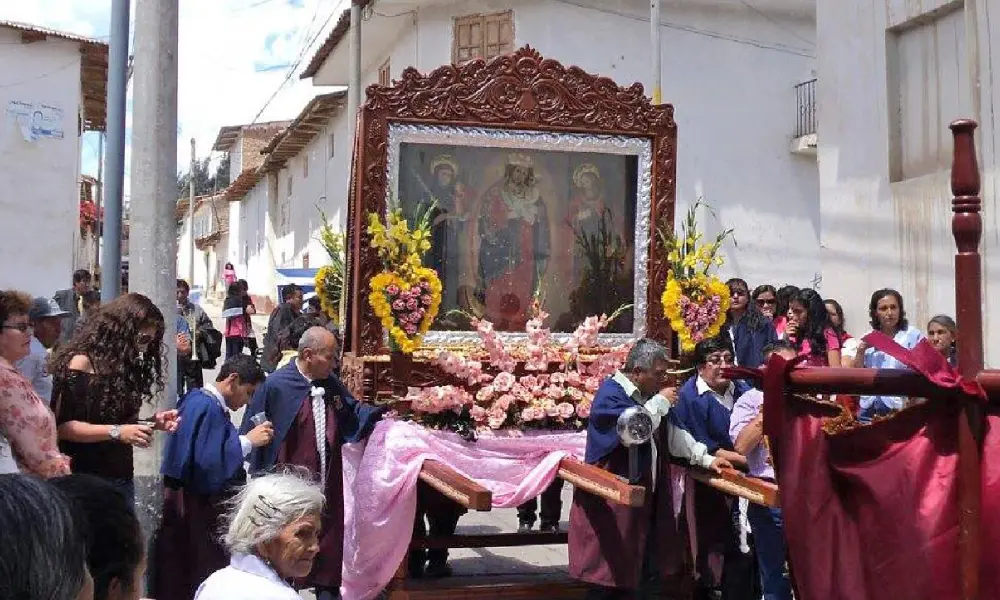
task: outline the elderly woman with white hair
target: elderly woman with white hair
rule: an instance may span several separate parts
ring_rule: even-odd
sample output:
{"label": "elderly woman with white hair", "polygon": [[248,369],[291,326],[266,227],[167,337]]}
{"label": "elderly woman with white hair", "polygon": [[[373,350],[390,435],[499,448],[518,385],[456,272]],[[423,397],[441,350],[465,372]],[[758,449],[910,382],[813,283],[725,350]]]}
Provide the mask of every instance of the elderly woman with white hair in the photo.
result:
{"label": "elderly woman with white hair", "polygon": [[319,550],[320,520],[324,499],[320,486],[295,471],[254,478],[240,491],[227,518],[228,527],[224,542],[232,557],[229,566],[212,574],[198,589],[194,600],[302,600],[290,581],[308,576]]}

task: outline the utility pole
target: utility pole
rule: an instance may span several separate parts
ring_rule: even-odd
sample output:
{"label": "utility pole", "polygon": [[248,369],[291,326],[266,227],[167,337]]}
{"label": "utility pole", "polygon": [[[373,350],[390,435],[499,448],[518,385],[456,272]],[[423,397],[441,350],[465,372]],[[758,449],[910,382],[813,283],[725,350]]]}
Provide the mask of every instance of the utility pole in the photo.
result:
{"label": "utility pole", "polygon": [[130,0],[112,0],[107,97],[107,135],[108,141],[107,192],[105,197],[104,250],[101,254],[101,302],[107,302],[119,296],[121,289],[121,262],[125,145],[126,98],[128,79]]}
{"label": "utility pole", "polygon": [[[176,406],[177,386],[177,363],[176,330],[178,313],[176,299],[176,196],[178,101],[178,0],[143,0],[137,4],[135,24],[135,54],[130,217],[130,291],[148,296],[161,311],[165,322],[163,342],[163,380],[166,386],[154,397],[155,411],[171,409]],[[148,536],[152,536],[161,515],[162,488],[159,471],[165,435],[158,433],[150,449],[135,451],[135,476],[138,516]]]}
{"label": "utility pole", "polygon": [[[196,139],[192,137],[190,141],[191,149],[191,158],[189,176],[189,198],[188,221],[189,249],[189,284],[194,286],[194,269],[195,261],[194,257],[195,251],[194,225],[195,181],[196,157]],[[191,340],[192,351],[197,359],[196,331],[197,327],[196,322],[191,328],[192,333]]]}
{"label": "utility pole", "polygon": [[[354,141],[357,134],[356,130],[361,99],[362,76],[361,71],[361,52],[362,0],[352,0],[350,12],[349,45],[348,124],[352,150],[356,147]],[[347,284],[346,260],[343,278],[339,310],[339,320],[342,331],[346,326]]]}
{"label": "utility pole", "polygon": [[99,282],[101,273],[100,266],[100,254],[101,242],[103,231],[103,217],[102,213],[104,185],[103,180],[104,154],[104,140],[105,132],[100,132],[98,142],[98,162],[97,183],[95,193],[95,200],[97,221],[95,226],[94,235],[94,262],[93,275]]}
{"label": "utility pole", "polygon": [[660,0],[650,0],[651,3],[650,22],[652,64],[652,104],[657,105],[662,104],[662,93],[661,89],[662,67],[661,34],[661,5]]}

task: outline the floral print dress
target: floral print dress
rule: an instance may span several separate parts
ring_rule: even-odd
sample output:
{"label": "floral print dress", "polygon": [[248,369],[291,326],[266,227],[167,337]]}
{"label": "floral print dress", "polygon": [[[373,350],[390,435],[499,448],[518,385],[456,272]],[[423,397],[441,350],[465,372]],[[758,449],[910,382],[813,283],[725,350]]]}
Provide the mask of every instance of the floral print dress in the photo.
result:
{"label": "floral print dress", "polygon": [[[35,391],[30,383],[6,360],[0,358],[0,436],[8,443],[0,448],[0,452],[10,452],[20,471],[48,478],[70,474],[70,460],[58,450],[55,418],[48,406]],[[5,459],[9,461],[9,457],[0,457],[0,461]]]}

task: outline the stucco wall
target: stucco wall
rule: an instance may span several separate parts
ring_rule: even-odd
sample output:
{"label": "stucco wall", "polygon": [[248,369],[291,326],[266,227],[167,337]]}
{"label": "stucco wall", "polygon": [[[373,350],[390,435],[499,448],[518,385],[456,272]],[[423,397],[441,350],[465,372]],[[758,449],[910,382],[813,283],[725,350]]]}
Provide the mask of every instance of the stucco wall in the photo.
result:
{"label": "stucco wall", "polygon": [[[998,134],[994,115],[1000,111],[1000,98],[993,86],[993,67],[1000,64],[1000,46],[990,43],[1000,19],[1000,3],[980,1],[965,3],[965,10],[978,6],[976,13],[961,15],[967,47],[959,47],[959,61],[948,61],[934,44],[926,43],[915,53],[923,58],[904,67],[944,73],[941,82],[926,76],[925,93],[909,93],[908,100],[941,96],[942,109],[926,111],[915,123],[907,124],[912,142],[945,157],[928,175],[895,181],[890,167],[893,162],[894,109],[899,90],[887,47],[887,27],[905,27],[948,2],[933,0],[917,3],[894,0],[874,4],[857,0],[825,0],[818,3],[819,83],[819,144],[824,292],[843,301],[851,329],[862,334],[867,328],[867,306],[872,290],[892,286],[903,292],[910,321],[922,329],[931,315],[944,312],[954,316],[954,243],[950,229],[951,214],[948,169],[952,144],[946,123],[958,116],[973,117],[981,123],[978,137],[983,183],[985,330],[991,332],[1000,300],[993,292],[1000,281],[1000,270],[994,257],[1000,244],[1000,223],[996,184]],[[986,336],[987,363],[1000,361],[1000,338]],[[972,87],[977,79],[982,89],[976,96]]]}
{"label": "stucco wall", "polygon": [[[815,76],[815,22],[804,11],[760,13],[742,5],[702,7],[686,2],[664,3],[661,32],[663,100],[674,105],[678,126],[677,217],[701,196],[713,207],[717,219],[707,213],[700,215],[710,236],[724,227],[735,227],[738,249],[728,243],[725,275],[744,277],[753,286],[761,283],[809,285],[820,276],[820,221],[817,159],[793,154],[788,150],[796,118],[795,85]],[[515,48],[528,44],[546,56],[616,80],[621,86],[641,81],[651,94],[648,3],[635,1],[555,0],[536,2],[473,0],[418,10],[387,55],[394,79],[410,64],[425,72],[451,61],[453,20],[459,16],[513,9]],[[382,58],[364,75],[365,85],[375,82]]]}
{"label": "stucco wall", "polygon": [[[79,235],[78,219],[80,138],[78,134],[78,118],[80,103],[80,56],[78,43],[51,39],[27,44],[21,43],[20,33],[0,28],[0,106],[5,111],[0,129],[0,178],[4,183],[4,192],[0,196],[0,213],[7,221],[0,246],[0,288],[18,288],[36,295],[48,296],[71,285],[74,261]],[[21,128],[6,112],[11,101],[45,104],[62,110],[62,139],[45,138],[27,142]]]}

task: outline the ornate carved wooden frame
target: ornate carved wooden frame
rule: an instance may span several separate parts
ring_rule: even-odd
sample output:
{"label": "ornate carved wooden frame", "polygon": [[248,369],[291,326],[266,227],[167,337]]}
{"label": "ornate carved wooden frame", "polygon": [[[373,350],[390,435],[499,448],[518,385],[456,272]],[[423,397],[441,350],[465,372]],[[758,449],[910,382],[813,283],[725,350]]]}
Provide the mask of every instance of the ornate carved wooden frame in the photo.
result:
{"label": "ornate carved wooden frame", "polygon": [[384,353],[381,325],[368,303],[368,282],[382,267],[366,233],[366,215],[371,211],[384,212],[387,186],[388,139],[390,122],[408,123],[644,137],[652,140],[652,188],[649,241],[647,335],[668,343],[671,332],[667,319],[663,315],[661,301],[667,274],[666,254],[656,229],[674,223],[676,159],[676,126],[671,105],[653,105],[639,83],[622,88],[609,78],[592,75],[575,66],[566,67],[527,46],[510,55],[440,67],[426,76],[409,67],[392,86],[369,85],[366,101],[359,114],[348,204],[347,309],[344,350],[361,357]]}

